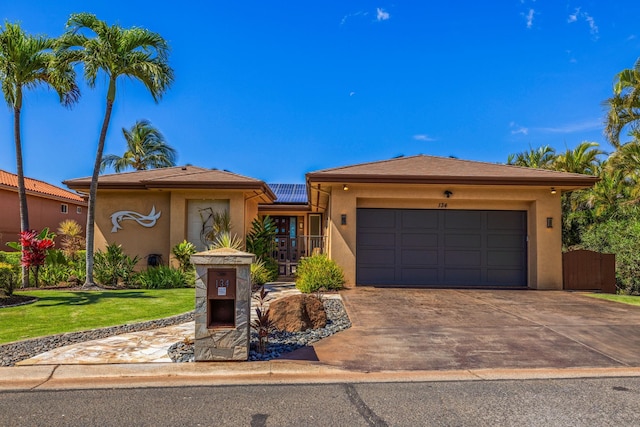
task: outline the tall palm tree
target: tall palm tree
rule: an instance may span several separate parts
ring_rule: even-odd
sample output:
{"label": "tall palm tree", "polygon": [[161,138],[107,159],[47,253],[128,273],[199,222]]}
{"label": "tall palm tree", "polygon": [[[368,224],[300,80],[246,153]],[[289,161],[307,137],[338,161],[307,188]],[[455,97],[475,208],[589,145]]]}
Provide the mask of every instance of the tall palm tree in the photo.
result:
{"label": "tall palm tree", "polygon": [[[0,81],[3,95],[8,105],[13,110],[14,120],[14,137],[16,156],[16,166],[18,186],[20,221],[21,232],[29,230],[29,220],[24,176],[21,131],[21,113],[23,101],[23,93],[25,89],[33,89],[41,85],[53,88],[59,96],[61,103],[66,106],[71,106],[79,97],[80,93],[75,81],[75,72],[71,66],[57,61],[53,50],[56,41],[45,36],[32,36],[25,33],[19,25],[6,22],[0,34]],[[22,287],[28,286],[28,275],[23,268]]]}
{"label": "tall palm tree", "polygon": [[[100,132],[89,193],[86,235],[86,269],[87,275],[84,287],[89,288],[95,286],[93,272],[95,206],[98,184],[98,178],[101,167],[104,145],[116,96],[117,80],[122,77],[140,81],[148,90],[156,103],[173,82],[174,74],[168,63],[169,48],[167,42],[158,34],[142,28],[122,28],[117,25],[108,25],[92,14],[87,13],[71,14],[67,24],[68,31],[61,37],[60,48],[68,53],[68,60],[81,63],[84,70],[84,75],[90,87],[95,87],[97,75],[105,73],[108,83],[106,102],[106,108]],[[94,37],[88,37],[84,32],[92,33]]]}
{"label": "tall palm tree", "polygon": [[605,126],[605,134],[614,147],[618,148],[620,144],[620,134],[625,127],[630,127],[632,131],[640,128],[640,57],[631,69],[625,69],[616,75],[613,90],[613,96],[603,103],[610,109],[607,114]]}
{"label": "tall palm tree", "polygon": [[551,169],[556,157],[555,151],[552,147],[545,145],[535,149],[531,148],[527,151],[515,154],[510,154],[507,160],[507,164],[512,165],[534,168],[547,169]]}
{"label": "tall palm tree", "polygon": [[592,175],[598,175],[601,163],[598,157],[606,153],[596,148],[600,145],[595,142],[582,141],[574,150],[567,149],[565,153],[558,155],[553,165],[553,169],[559,171]]}
{"label": "tall palm tree", "polygon": [[123,135],[127,144],[127,149],[122,156],[110,154],[104,156],[102,162],[102,170],[107,167],[113,167],[116,173],[118,173],[128,168],[132,168],[136,170],[145,170],[151,168],[159,168],[175,166],[176,150],[167,144],[162,133],[152,126],[150,122],[146,120],[140,120],[129,130],[122,128]]}

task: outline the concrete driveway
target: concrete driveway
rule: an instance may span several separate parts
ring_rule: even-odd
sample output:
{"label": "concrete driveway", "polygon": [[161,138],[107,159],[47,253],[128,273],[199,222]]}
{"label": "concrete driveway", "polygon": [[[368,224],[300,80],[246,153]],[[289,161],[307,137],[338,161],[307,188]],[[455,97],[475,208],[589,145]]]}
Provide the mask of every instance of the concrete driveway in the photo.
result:
{"label": "concrete driveway", "polygon": [[598,300],[576,293],[558,291],[444,290],[392,289],[361,287],[344,290],[341,294],[353,326],[349,329],[312,345],[317,359],[326,364],[364,371],[397,370],[448,370],[497,368],[640,367],[640,307]]}

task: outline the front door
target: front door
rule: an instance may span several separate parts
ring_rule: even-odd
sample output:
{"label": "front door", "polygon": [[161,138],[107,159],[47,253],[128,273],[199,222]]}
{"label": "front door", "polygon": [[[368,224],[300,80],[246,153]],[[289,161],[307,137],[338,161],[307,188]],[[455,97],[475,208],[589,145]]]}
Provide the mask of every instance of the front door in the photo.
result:
{"label": "front door", "polygon": [[276,236],[276,246],[275,257],[280,266],[280,275],[292,275],[295,271],[295,266],[299,258],[299,251],[297,239],[297,217],[293,216],[274,216],[273,219],[277,229]]}

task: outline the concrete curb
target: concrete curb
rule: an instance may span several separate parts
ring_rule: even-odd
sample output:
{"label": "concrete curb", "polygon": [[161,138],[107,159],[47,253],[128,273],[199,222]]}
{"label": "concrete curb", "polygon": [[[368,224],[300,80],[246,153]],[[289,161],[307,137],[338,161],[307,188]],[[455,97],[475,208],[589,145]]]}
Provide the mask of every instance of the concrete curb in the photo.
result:
{"label": "concrete curb", "polygon": [[41,390],[160,387],[261,384],[312,384],[394,382],[471,381],[521,380],[615,377],[640,377],[640,368],[584,368],[544,369],[479,369],[448,371],[387,371],[371,372],[351,371],[314,362],[296,361],[245,362],[239,362],[126,364],[100,365],[47,365],[49,366],[0,367],[0,391],[22,391]]}

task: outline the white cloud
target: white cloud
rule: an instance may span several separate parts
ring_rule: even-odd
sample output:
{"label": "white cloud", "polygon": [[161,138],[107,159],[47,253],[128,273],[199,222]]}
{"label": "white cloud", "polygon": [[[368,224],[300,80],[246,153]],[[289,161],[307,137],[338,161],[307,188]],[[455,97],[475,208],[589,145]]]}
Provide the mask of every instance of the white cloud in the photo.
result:
{"label": "white cloud", "polygon": [[376,17],[377,21],[384,21],[390,19],[390,14],[383,9],[382,8],[378,8],[376,9],[377,13]]}
{"label": "white cloud", "polygon": [[521,126],[516,123],[512,121],[512,122],[509,123],[509,127],[512,128],[511,133],[513,135],[521,134],[524,135],[528,135],[529,131],[529,129],[525,127]]}
{"label": "white cloud", "polygon": [[343,17],[340,24],[341,26],[344,25],[349,18],[360,16],[367,16],[368,14],[368,12],[363,11],[359,11],[357,12],[348,14]]}
{"label": "white cloud", "polygon": [[603,124],[601,119],[594,119],[575,123],[569,123],[556,127],[552,127],[536,128],[534,129],[542,132],[555,133],[571,133],[588,131],[597,130],[602,128]]}
{"label": "white cloud", "polygon": [[428,136],[429,135],[423,134],[417,134],[413,136],[413,139],[418,141],[431,142],[436,141],[436,139]]}
{"label": "white cloud", "polygon": [[569,15],[567,22],[571,24],[580,20],[582,20],[588,24],[590,31],[590,33],[596,40],[599,36],[599,29],[595,22],[595,19],[586,12],[581,11],[581,8],[576,8],[573,14]]}
{"label": "white cloud", "polygon": [[534,9],[530,9],[527,15],[526,16],[526,25],[528,29],[531,29],[533,25],[533,21],[534,19],[535,13]]}

